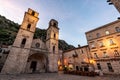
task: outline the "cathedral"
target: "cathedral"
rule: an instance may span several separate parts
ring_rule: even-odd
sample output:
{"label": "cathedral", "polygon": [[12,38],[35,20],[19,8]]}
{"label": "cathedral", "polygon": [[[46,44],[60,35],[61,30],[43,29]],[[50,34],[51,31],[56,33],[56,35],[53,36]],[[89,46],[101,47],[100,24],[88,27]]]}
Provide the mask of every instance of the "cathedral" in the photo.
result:
{"label": "cathedral", "polygon": [[[5,52],[1,49],[0,51],[0,70],[1,74],[11,74],[30,73],[50,72],[58,72],[58,68],[59,70],[63,70],[63,67],[69,70],[86,71],[93,71],[97,70],[101,71],[106,74],[120,74],[120,41],[119,43],[120,37],[120,21],[119,19],[115,21],[86,32],[85,34],[87,39],[87,45],[83,46],[78,46],[78,48],[76,48],[69,50],[63,52],[58,49],[59,31],[58,23],[56,20],[52,19],[50,21],[47,30],[46,39],[44,42],[41,38],[33,39],[36,28],[36,25],[39,19],[38,17],[39,13],[29,8],[27,12],[26,11],[22,23],[20,27],[15,40],[11,48],[9,50],[11,51],[5,50],[8,51],[3,54],[5,55],[1,54],[1,53]],[[108,0],[109,4],[113,4],[120,13],[120,0]],[[62,53],[62,57],[60,61],[60,54],[57,53]],[[92,69],[93,67],[93,70],[89,70]]]}
{"label": "cathedral", "polygon": [[20,27],[15,40],[10,50],[10,52],[1,71],[1,74],[16,74],[25,73],[29,73],[38,72],[36,73],[43,72],[57,72],[58,70],[58,45],[59,33],[58,22],[56,20],[52,19],[50,20],[49,25],[47,31],[46,40],[44,41],[39,38],[37,39],[33,39],[34,34],[36,29],[36,25],[39,19],[38,17],[39,13],[29,8],[27,12],[25,12],[24,18],[22,23]]}

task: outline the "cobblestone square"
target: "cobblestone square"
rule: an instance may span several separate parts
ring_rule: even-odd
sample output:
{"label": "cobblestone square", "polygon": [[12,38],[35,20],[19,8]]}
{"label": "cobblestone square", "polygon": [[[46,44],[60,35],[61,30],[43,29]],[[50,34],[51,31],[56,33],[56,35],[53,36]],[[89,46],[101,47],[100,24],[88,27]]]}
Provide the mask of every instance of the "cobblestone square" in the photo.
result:
{"label": "cobblestone square", "polygon": [[0,80],[120,80],[120,76],[116,75],[118,76],[113,75],[115,76],[111,75],[113,76],[109,75],[99,76],[91,77],[85,76],[71,75],[65,74],[51,73],[42,73],[38,74],[27,74],[13,75],[2,75],[1,73],[0,78]]}

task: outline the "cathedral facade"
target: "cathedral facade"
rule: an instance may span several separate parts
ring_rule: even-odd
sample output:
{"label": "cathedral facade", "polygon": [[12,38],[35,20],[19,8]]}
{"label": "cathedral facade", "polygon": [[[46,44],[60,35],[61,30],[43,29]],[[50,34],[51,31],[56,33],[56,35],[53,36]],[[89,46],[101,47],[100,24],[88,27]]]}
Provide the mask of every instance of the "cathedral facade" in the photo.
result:
{"label": "cathedral facade", "polygon": [[58,67],[57,63],[58,59],[58,45],[59,33],[58,22],[56,20],[52,19],[50,20],[48,29],[47,30],[47,36],[45,41],[43,41],[40,39],[33,39],[34,34],[36,29],[36,25],[39,19],[38,17],[39,13],[29,8],[27,12],[25,12],[24,18],[22,23],[20,27],[15,40],[10,50],[10,52],[1,71],[2,74],[16,74],[25,73],[42,72],[56,72],[58,71]]}

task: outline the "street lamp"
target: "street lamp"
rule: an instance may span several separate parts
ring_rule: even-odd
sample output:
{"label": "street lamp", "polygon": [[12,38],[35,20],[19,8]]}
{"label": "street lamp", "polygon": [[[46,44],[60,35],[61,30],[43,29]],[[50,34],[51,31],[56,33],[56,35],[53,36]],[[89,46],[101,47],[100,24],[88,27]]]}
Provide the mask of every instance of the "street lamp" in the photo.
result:
{"label": "street lamp", "polygon": [[90,59],[90,64],[92,65],[93,69],[94,70],[95,70],[94,63],[95,65],[95,60],[94,59]]}
{"label": "street lamp", "polygon": [[94,59],[91,59],[90,62],[92,64],[96,63],[95,62]]}

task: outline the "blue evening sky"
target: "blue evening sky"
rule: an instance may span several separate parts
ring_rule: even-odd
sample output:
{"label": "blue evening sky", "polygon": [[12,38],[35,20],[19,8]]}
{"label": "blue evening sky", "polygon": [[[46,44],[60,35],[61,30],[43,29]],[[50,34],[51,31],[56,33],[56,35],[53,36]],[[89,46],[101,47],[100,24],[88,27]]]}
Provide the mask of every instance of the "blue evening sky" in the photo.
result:
{"label": "blue evening sky", "polygon": [[107,0],[0,0],[0,14],[11,20],[20,24],[21,24],[23,19],[24,13],[29,8],[31,8],[38,12],[39,12],[39,17],[40,19],[37,25],[37,27],[42,28],[40,29],[45,29],[48,27],[48,23],[50,19],[55,19],[59,22],[60,34],[59,38],[64,40],[68,43],[73,45],[77,47],[78,43],[79,44],[82,46],[87,44],[85,33],[86,32],[92,29],[96,28],[113,21],[117,20],[118,16],[119,18],[120,16],[118,12],[113,5],[108,5]]}

